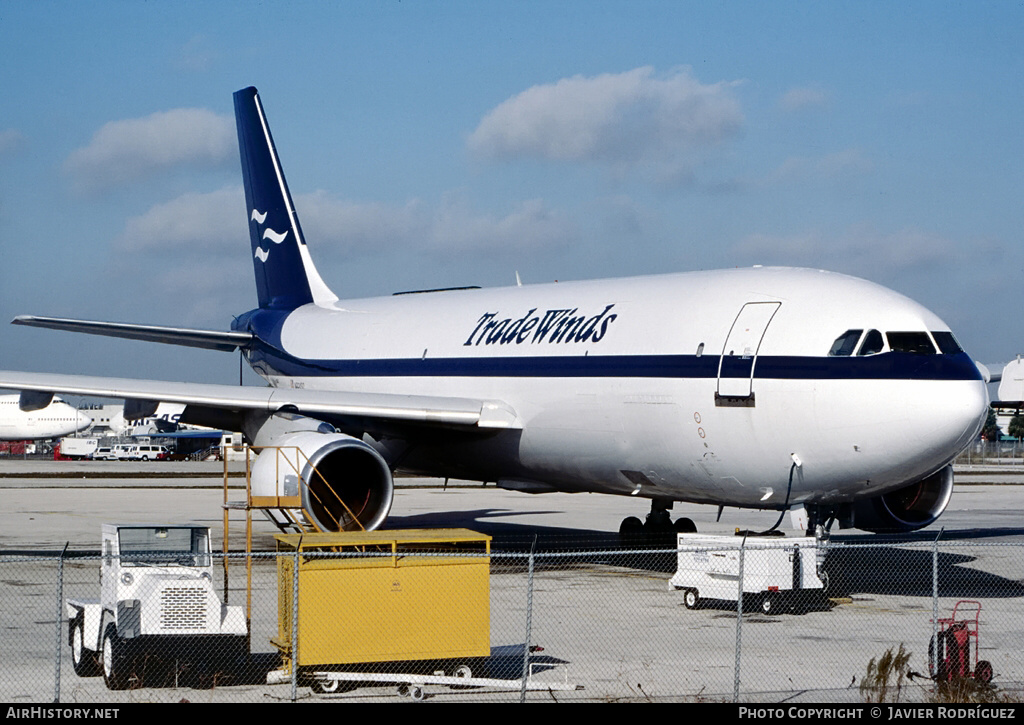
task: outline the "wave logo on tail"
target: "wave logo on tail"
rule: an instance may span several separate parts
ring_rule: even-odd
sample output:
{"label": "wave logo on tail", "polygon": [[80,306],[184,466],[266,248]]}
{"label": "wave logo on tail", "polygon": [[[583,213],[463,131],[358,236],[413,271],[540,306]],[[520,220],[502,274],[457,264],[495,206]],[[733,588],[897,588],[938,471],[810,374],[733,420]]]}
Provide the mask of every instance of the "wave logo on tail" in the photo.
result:
{"label": "wave logo on tail", "polygon": [[[287,230],[282,233],[268,227],[263,232],[261,239],[268,239],[275,244],[281,244],[286,238],[288,234]],[[258,225],[262,226],[266,220],[267,212],[260,212],[254,208],[251,213],[250,221],[255,221]],[[266,262],[269,256],[269,248],[265,250],[261,247],[258,247],[255,252],[254,257],[264,263]]]}

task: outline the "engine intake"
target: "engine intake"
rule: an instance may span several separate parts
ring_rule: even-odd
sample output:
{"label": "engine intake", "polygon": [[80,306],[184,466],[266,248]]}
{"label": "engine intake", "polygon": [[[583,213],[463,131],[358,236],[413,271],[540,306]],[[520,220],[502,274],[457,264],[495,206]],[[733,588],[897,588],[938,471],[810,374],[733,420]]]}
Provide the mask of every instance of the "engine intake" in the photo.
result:
{"label": "engine intake", "polygon": [[953,491],[953,465],[948,465],[935,473],[909,485],[874,498],[852,504],[850,508],[849,525],[875,533],[894,533],[911,531],[922,528],[934,522],[947,507]]}
{"label": "engine intake", "polygon": [[264,448],[253,465],[251,475],[252,496],[299,496],[304,514],[322,531],[358,530],[374,530],[384,522],[391,508],[394,490],[390,467],[378,452],[362,441],[344,434],[312,431],[299,431],[275,437],[272,447]]}

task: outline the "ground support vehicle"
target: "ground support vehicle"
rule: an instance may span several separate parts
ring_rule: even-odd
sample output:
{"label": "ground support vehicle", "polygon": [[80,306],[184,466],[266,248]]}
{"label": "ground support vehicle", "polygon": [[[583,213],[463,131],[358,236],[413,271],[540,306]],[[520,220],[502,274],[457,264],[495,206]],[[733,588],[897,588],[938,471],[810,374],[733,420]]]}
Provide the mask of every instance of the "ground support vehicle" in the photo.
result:
{"label": "ground support vehicle", "polygon": [[175,682],[180,674],[231,673],[248,651],[248,623],[244,607],[223,605],[213,588],[209,530],[208,526],[104,524],[102,528],[102,555],[99,599],[68,599],[66,603],[73,668],[79,676],[102,675],[108,688],[115,690],[142,686],[147,677],[174,677]]}
{"label": "ground support vehicle", "polygon": [[[359,532],[278,534],[278,636],[270,641],[281,651],[283,668],[267,674],[269,684],[297,681],[325,694],[364,684],[396,683],[401,694],[422,700],[426,684],[459,687],[489,686],[515,690],[522,687],[522,679],[476,676],[494,670],[490,638],[490,537],[463,529],[363,531]],[[577,689],[566,682],[535,681],[534,671],[553,668],[550,662],[539,663],[526,669],[528,690]],[[520,645],[517,670],[523,672],[523,653]]]}
{"label": "ground support vehicle", "polygon": [[60,440],[59,450],[62,457],[73,459],[87,459],[92,458],[98,447],[98,438],[90,438],[65,437]]}
{"label": "ground support vehicle", "polygon": [[87,457],[91,460],[118,460],[114,454],[112,445],[106,444],[102,444],[97,446],[96,450]]}
{"label": "ground support vehicle", "polygon": [[979,638],[980,602],[973,600],[960,600],[954,606],[951,617],[937,619],[938,630],[934,639],[929,642],[929,674],[935,680],[941,683],[963,678],[972,678],[982,684],[989,684],[993,677],[993,669],[991,663],[985,660],[978,660]]}
{"label": "ground support vehicle", "polygon": [[740,551],[743,547],[743,611],[755,610],[765,614],[776,614],[782,611],[803,611],[816,599],[821,599],[827,586],[827,573],[823,570],[824,550],[814,537],[778,538],[758,538],[702,535],[679,533],[677,537],[677,571],[669,583],[670,590],[682,590],[684,605],[689,609],[699,608],[705,600],[739,601]]}

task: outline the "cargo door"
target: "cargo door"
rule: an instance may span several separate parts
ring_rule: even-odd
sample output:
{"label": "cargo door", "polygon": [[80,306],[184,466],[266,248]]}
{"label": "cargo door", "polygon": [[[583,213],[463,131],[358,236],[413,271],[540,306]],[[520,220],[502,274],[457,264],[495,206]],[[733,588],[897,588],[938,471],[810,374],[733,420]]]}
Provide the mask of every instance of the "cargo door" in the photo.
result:
{"label": "cargo door", "polygon": [[746,303],[738,313],[728,334],[719,365],[716,404],[720,402],[720,398],[733,399],[734,404],[753,405],[753,388],[752,381],[757,353],[766,330],[781,303],[777,302]]}

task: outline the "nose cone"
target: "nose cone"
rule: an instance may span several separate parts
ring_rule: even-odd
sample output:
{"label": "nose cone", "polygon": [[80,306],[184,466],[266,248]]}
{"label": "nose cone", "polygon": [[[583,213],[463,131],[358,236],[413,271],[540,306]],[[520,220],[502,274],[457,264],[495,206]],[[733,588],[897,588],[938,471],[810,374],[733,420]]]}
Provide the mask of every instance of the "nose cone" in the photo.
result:
{"label": "nose cone", "polygon": [[91,417],[80,412],[77,412],[76,419],[76,431],[81,431],[87,429],[92,425],[93,421]]}
{"label": "nose cone", "polygon": [[936,394],[935,399],[921,404],[922,412],[927,411],[927,416],[921,419],[921,438],[926,447],[939,452],[945,452],[945,457],[951,460],[980,435],[989,407],[989,399],[987,387],[983,380],[946,382],[941,392]]}

